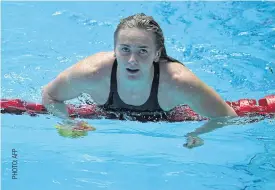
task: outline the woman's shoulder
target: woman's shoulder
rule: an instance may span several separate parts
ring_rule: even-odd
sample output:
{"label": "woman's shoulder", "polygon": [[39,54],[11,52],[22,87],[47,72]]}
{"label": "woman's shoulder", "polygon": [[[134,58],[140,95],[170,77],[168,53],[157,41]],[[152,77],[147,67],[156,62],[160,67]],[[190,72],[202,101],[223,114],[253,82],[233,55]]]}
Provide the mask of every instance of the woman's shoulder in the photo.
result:
{"label": "woman's shoulder", "polygon": [[108,52],[99,52],[92,55],[87,58],[90,64],[93,65],[100,67],[100,68],[107,67],[113,64],[114,60],[115,60],[114,53],[115,52],[112,51]]}
{"label": "woman's shoulder", "polygon": [[160,61],[160,76],[162,76],[161,78],[165,81],[171,81],[171,82],[176,80],[186,78],[190,73],[191,72],[183,63],[170,61],[166,61],[162,60],[164,61]]}
{"label": "woman's shoulder", "polygon": [[177,91],[179,90],[177,89],[188,89],[191,87],[203,86],[203,83],[189,68],[178,62],[168,62],[165,64],[159,64],[161,65],[160,70],[160,85],[162,85],[173,89]]}
{"label": "woman's shoulder", "polygon": [[115,60],[115,58],[113,52],[100,52],[89,56],[82,60],[78,63],[78,70],[82,71],[86,76],[93,77],[102,77],[106,75],[109,75],[112,69],[113,63]]}

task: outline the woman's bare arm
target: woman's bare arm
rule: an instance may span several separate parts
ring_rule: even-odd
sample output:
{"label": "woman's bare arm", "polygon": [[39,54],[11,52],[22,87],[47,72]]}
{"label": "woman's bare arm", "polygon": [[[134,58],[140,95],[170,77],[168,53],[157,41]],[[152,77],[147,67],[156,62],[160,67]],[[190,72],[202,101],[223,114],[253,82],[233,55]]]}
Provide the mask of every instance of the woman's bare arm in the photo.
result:
{"label": "woman's bare arm", "polygon": [[212,118],[216,118],[228,116],[238,116],[235,112],[214,90],[203,82],[190,71],[186,67],[181,67],[182,71],[176,73],[173,77],[173,84],[176,88],[175,93],[176,100],[178,104],[186,104],[190,106],[195,112],[210,119]]}
{"label": "woman's bare arm", "polygon": [[66,105],[65,105],[64,101],[72,99],[78,97],[82,93],[89,93],[95,89],[96,89],[99,84],[98,81],[101,75],[100,71],[104,64],[102,64],[102,59],[104,62],[104,53],[99,53],[89,57],[79,62],[61,73],[52,81],[43,88],[42,97],[42,104],[46,107],[48,111],[59,117],[64,119],[68,119],[69,117]]}

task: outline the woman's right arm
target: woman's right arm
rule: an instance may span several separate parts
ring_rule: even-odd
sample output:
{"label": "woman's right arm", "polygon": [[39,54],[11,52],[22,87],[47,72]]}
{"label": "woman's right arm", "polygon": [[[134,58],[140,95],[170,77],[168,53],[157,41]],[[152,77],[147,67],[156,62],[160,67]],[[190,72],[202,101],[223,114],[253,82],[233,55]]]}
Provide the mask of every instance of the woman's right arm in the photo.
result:
{"label": "woman's right arm", "polygon": [[69,68],[64,71],[60,74],[52,81],[43,88],[42,97],[42,102],[48,111],[61,118],[65,119],[69,119],[67,108],[64,101],[72,99],[78,97],[82,93],[86,93],[91,94],[99,89],[101,84],[100,82],[105,76],[106,69],[110,64],[113,60],[113,52],[101,52],[88,57]]}
{"label": "woman's right arm", "polygon": [[92,77],[98,73],[96,65],[98,65],[96,61],[95,56],[91,56],[79,62],[61,73],[52,81],[43,88],[42,95],[42,103],[46,108],[49,112],[65,120],[69,119],[69,116],[66,104],[63,102],[77,97],[82,93],[86,93],[91,92],[92,88],[96,88],[97,82],[92,82],[98,79],[94,77]]}
{"label": "woman's right arm", "polygon": [[76,87],[71,83],[76,83],[71,80],[69,80],[69,73],[61,73],[61,74],[57,76],[57,78],[52,81],[43,88],[42,97],[42,103],[50,113],[54,114],[56,116],[61,118],[65,120],[69,119],[69,113],[68,115],[67,107],[64,101],[75,98],[76,97],[81,93],[78,91],[72,90]]}

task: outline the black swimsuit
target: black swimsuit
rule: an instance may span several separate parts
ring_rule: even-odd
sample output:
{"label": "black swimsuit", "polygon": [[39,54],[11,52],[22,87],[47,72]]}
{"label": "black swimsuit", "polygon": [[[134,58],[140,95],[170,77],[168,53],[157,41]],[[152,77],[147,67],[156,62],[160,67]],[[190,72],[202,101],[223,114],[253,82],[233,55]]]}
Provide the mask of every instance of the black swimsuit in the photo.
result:
{"label": "black swimsuit", "polygon": [[112,68],[111,77],[111,81],[109,97],[107,101],[104,105],[98,106],[101,108],[106,111],[110,112],[121,113],[126,113],[131,116],[137,117],[138,116],[143,118],[144,119],[148,120],[148,117],[152,117],[155,119],[160,118],[158,117],[163,117],[165,112],[163,111],[159,105],[158,101],[158,97],[159,77],[159,63],[154,62],[154,78],[153,78],[151,90],[150,95],[148,99],[144,104],[139,106],[129,105],[123,102],[119,96],[118,92],[117,91],[117,79],[116,75],[117,71],[117,60],[115,60]]}

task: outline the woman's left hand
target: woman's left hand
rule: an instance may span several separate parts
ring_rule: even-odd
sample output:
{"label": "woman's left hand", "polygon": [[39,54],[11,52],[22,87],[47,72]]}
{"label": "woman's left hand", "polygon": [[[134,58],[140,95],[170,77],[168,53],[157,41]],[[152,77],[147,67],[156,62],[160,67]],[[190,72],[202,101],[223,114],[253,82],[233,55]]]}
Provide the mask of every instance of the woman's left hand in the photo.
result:
{"label": "woman's left hand", "polygon": [[187,148],[191,149],[195,147],[202,146],[204,143],[203,139],[201,139],[201,138],[197,136],[193,136],[189,135],[188,137],[187,135],[187,141],[183,146]]}
{"label": "woman's left hand", "polygon": [[58,123],[58,126],[62,127],[64,129],[70,129],[74,131],[92,131],[96,129],[87,123],[88,122],[83,121],[67,120],[65,121],[61,122],[63,123]]}
{"label": "woman's left hand", "polygon": [[68,121],[63,121],[63,123],[58,123],[55,127],[57,130],[60,136],[72,138],[78,138],[83,137],[88,135],[88,131],[92,131],[97,130],[92,126],[87,123],[88,122],[80,121],[76,121],[70,120]]}

